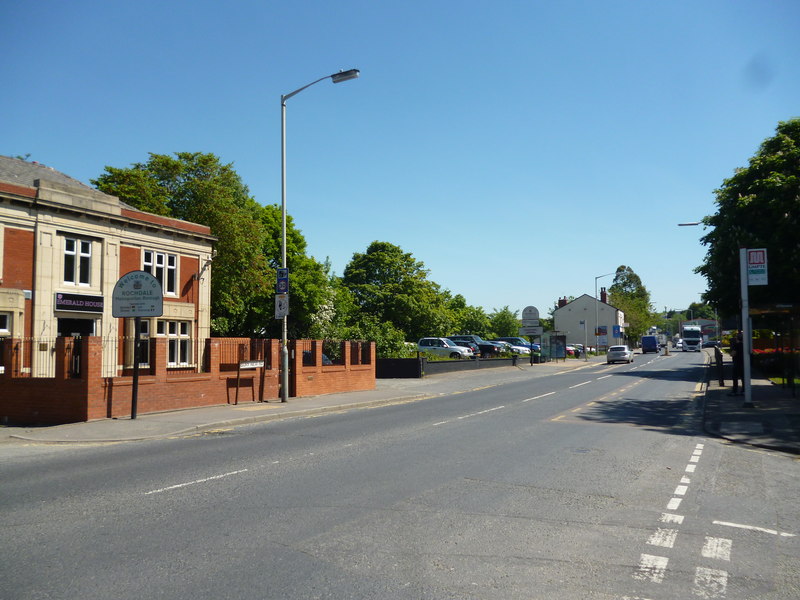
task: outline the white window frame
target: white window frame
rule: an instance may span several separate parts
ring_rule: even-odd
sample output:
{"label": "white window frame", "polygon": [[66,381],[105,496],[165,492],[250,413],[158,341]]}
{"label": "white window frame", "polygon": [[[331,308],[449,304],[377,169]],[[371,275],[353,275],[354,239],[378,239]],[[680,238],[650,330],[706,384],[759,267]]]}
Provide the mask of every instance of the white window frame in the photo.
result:
{"label": "white window frame", "polygon": [[178,264],[177,255],[150,249],[144,249],[142,255],[142,269],[155,277],[161,283],[163,295],[177,296],[177,285],[178,277],[177,266]]}
{"label": "white window frame", "polygon": [[11,334],[10,327],[11,329],[12,314],[8,312],[0,312],[0,336],[8,336]]}
{"label": "white window frame", "polygon": [[192,362],[192,339],[191,335],[192,327],[192,321],[167,320],[160,319],[157,321],[156,332],[157,337],[167,337],[167,367],[180,367],[191,366]]}
{"label": "white window frame", "polygon": [[63,253],[63,283],[66,285],[71,285],[83,287],[89,287],[91,284],[92,262],[92,242],[81,238],[64,236]]}
{"label": "white window frame", "polygon": [[140,326],[139,337],[140,347],[139,345],[140,353],[140,367],[150,367],[150,321],[146,319],[140,319]]}

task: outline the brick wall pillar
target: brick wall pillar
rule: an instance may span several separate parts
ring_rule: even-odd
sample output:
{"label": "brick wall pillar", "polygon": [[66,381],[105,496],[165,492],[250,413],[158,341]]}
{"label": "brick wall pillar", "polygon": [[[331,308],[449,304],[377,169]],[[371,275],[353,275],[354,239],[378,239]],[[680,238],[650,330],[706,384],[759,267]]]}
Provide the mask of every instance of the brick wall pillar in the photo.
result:
{"label": "brick wall pillar", "polygon": [[102,339],[96,336],[82,337],[79,343],[83,346],[81,347],[80,366],[80,379],[88,381],[95,381],[102,378]]}
{"label": "brick wall pillar", "polygon": [[79,421],[85,421],[107,417],[107,411],[106,404],[104,400],[103,357],[102,338],[97,336],[91,336],[72,341],[73,344],[81,343],[80,368],[80,379],[82,391],[76,401],[75,412]]}
{"label": "brick wall pillar", "polygon": [[351,365],[351,356],[352,358],[351,349],[351,343],[342,341],[344,342],[340,342],[340,346],[343,358],[344,365],[349,369]]}
{"label": "brick wall pillar", "polygon": [[163,338],[150,338],[151,348],[150,363],[151,375],[154,375],[157,381],[165,381],[167,374],[167,340]]}
{"label": "brick wall pillar", "polygon": [[218,376],[220,371],[220,345],[219,341],[213,338],[207,338],[205,351],[206,361],[206,367],[209,373],[213,376]]}

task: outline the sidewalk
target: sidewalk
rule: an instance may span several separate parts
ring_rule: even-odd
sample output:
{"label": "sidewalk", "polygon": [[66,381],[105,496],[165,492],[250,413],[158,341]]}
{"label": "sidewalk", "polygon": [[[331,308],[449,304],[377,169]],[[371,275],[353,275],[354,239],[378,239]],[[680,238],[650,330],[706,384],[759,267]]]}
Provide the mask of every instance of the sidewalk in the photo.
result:
{"label": "sidewalk", "polygon": [[601,357],[588,360],[572,359],[532,365],[521,359],[517,367],[490,368],[437,375],[418,379],[399,379],[377,380],[375,390],[341,393],[289,399],[285,404],[277,400],[268,402],[244,402],[237,405],[225,405],[138,415],[136,419],[120,418],[42,427],[0,427],[0,444],[24,441],[39,443],[110,443],[169,437],[273,420],[313,416],[322,413],[414,401],[460,392],[490,387],[509,382],[534,378],[557,372],[584,368],[605,360]]}
{"label": "sidewalk", "polygon": [[[589,360],[575,359],[533,365],[521,360],[518,367],[504,367],[437,375],[419,379],[400,379],[378,380],[375,390],[290,399],[288,402],[244,403],[139,415],[136,419],[122,418],[44,427],[0,427],[0,443],[28,442],[41,443],[110,443],[169,437],[280,419],[307,417],[322,413],[421,400],[454,393],[487,388],[513,381],[527,380],[559,372],[576,370],[605,363],[605,357],[594,357]],[[716,367],[709,367],[705,396],[703,426],[706,433],[734,442],[800,454],[800,398],[793,398],[790,390],[781,388],[764,379],[752,379],[753,408],[743,408],[744,396],[727,396],[731,389],[729,360],[725,368],[726,387],[718,385]]]}
{"label": "sidewalk", "polygon": [[791,389],[783,388],[756,374],[751,379],[752,407],[744,407],[744,396],[729,396],[732,389],[732,367],[729,355],[724,355],[724,387],[719,385],[717,368],[713,364],[713,354],[709,354],[711,360],[705,397],[704,416],[704,429],[708,434],[723,438],[736,443],[800,454],[800,397],[793,397]]}

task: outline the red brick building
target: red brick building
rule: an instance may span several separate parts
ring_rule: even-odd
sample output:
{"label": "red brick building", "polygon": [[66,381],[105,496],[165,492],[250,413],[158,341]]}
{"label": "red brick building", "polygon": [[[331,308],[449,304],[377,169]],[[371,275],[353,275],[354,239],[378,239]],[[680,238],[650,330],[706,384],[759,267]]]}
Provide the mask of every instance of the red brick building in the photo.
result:
{"label": "red brick building", "polygon": [[[215,238],[207,226],[146,213],[41,164],[0,156],[0,422],[60,423],[130,415],[134,338],[145,340],[139,362],[140,382],[139,411],[146,412],[219,404],[243,399],[267,401],[278,398],[278,341],[270,340],[215,339],[210,337],[211,268]],[[323,361],[322,341],[291,341],[290,395],[297,396],[375,388],[375,343],[342,342],[332,346],[337,361]],[[163,294],[163,315],[141,318],[140,331],[134,332],[134,320],[112,317],[113,287],[124,274],[139,270],[148,272],[160,282]],[[243,363],[260,364],[258,368],[240,371]]]}
{"label": "red brick building", "polygon": [[[111,314],[111,293],[118,279],[126,273],[136,270],[148,271],[161,282],[164,298],[163,317],[142,320],[141,336],[166,338],[170,365],[188,367],[196,364],[203,344],[210,334],[210,267],[215,239],[207,226],[145,213],[46,166],[8,157],[0,157],[0,330],[0,336],[45,339],[63,336],[89,336],[112,337],[133,336],[131,320],[114,319]],[[125,366],[126,354],[120,351],[118,362],[106,361],[106,374],[114,376],[119,366]],[[34,352],[29,368],[35,372],[49,363]]]}

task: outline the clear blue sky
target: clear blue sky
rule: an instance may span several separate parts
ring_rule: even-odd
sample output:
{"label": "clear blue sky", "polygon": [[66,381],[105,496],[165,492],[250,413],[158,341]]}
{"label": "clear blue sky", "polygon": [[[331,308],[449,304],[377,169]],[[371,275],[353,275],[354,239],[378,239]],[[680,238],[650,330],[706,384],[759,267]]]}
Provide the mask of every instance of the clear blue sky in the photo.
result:
{"label": "clear blue sky", "polygon": [[535,305],[544,316],[559,297],[594,293],[595,277],[627,264],[640,276],[656,308],[684,308],[705,290],[705,280],[691,272],[703,261],[702,227],[676,227],[715,212],[713,190],[750,158],[779,122],[800,115],[800,4],[797,0],[641,1],[417,1],[260,2],[48,0],[29,2],[0,1],[2,93],[0,97],[0,155],[25,155],[87,183],[109,166],[122,167],[147,160],[148,153],[211,152],[233,165],[260,204],[280,204],[280,96],[340,69],[359,68],[362,77],[336,86],[325,80],[287,101],[287,206],[317,260],[329,257],[336,273],[374,240],[393,242],[425,263],[433,281],[487,310]]}

